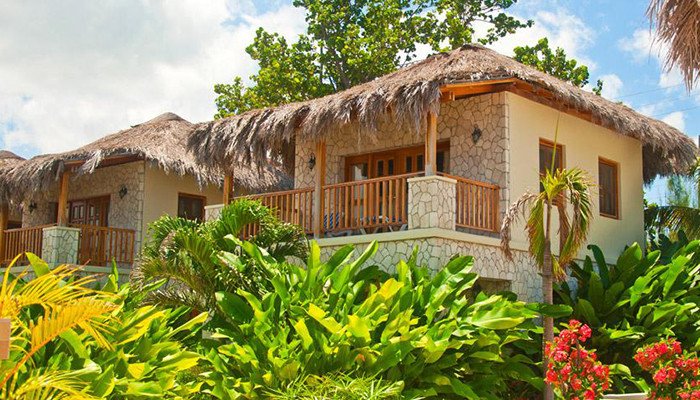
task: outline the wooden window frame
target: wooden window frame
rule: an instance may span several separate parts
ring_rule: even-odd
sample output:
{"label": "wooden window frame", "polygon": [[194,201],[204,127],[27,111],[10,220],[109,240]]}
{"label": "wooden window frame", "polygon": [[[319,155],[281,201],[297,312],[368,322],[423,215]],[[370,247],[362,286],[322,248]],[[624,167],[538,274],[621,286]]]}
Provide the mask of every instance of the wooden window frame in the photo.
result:
{"label": "wooden window frame", "polygon": [[[560,165],[557,166],[560,170],[565,168],[566,164],[566,159],[565,146],[560,143],[556,143],[556,152],[561,155],[560,160],[561,160]],[[555,142],[544,138],[539,138],[538,147],[538,164],[539,162],[539,152],[541,146],[546,146],[552,149],[555,149]],[[544,173],[540,171],[538,167],[538,172],[541,177]],[[554,172],[556,171],[551,171]]]}
{"label": "wooden window frame", "polygon": [[[349,183],[352,176],[351,166],[366,162],[368,166],[367,176],[371,178],[376,174],[374,160],[392,158],[394,161],[394,175],[400,175],[404,173],[405,165],[402,164],[407,155],[415,153],[419,151],[418,155],[424,155],[425,149],[425,144],[419,144],[410,146],[357,154],[344,156],[344,181]],[[442,140],[437,143],[437,152],[441,151],[450,150],[450,140]]]}
{"label": "wooden window frame", "polygon": [[621,219],[621,215],[620,188],[620,166],[619,162],[609,159],[602,157],[598,157],[598,183],[600,188],[600,165],[603,164],[612,167],[614,170],[615,175],[614,180],[615,184],[614,191],[615,205],[616,205],[615,209],[616,213],[614,214],[610,214],[603,212],[600,206],[601,201],[603,194],[599,191],[599,201],[598,205],[599,211],[600,216],[617,220]]}
{"label": "wooden window frame", "polygon": [[189,193],[183,192],[178,192],[177,196],[178,204],[177,216],[180,217],[179,214],[179,203],[180,197],[187,197],[193,199],[198,199],[202,200],[202,205],[201,209],[202,221],[200,222],[204,222],[205,218],[205,211],[207,204],[207,197],[203,195]]}

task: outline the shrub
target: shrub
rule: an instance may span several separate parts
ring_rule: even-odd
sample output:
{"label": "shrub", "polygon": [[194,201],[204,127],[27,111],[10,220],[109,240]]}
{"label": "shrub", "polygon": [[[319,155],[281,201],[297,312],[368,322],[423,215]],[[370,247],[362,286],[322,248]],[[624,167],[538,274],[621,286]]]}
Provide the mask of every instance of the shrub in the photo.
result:
{"label": "shrub", "polygon": [[266,397],[272,400],[314,400],[323,399],[346,400],[397,400],[402,399],[401,394],[404,386],[399,382],[388,382],[377,378],[367,377],[352,377],[342,374],[336,374],[325,376],[305,376],[293,381],[286,387],[267,393]]}
{"label": "shrub", "polygon": [[557,287],[558,301],[573,308],[572,317],[589,325],[593,331],[591,341],[593,347],[597,349],[602,362],[610,365],[613,372],[613,386],[619,391],[633,388],[632,377],[640,376],[641,371],[632,358],[637,348],[645,344],[654,342],[671,335],[676,336],[686,347],[697,348],[700,337],[700,313],[695,312],[700,301],[700,293],[698,269],[698,241],[694,241],[680,248],[667,263],[660,261],[661,251],[657,250],[644,255],[639,245],[633,244],[621,254],[614,265],[607,265],[600,249],[590,245],[596,266],[588,256],[582,266],[572,265],[572,276],[577,279],[578,287],[575,291],[566,284]]}
{"label": "shrub", "polygon": [[322,264],[318,246],[314,244],[306,267],[278,262],[251,243],[244,243],[243,249],[272,275],[271,282],[275,290],[259,298],[244,291],[217,293],[218,304],[225,318],[213,323],[217,328],[212,340],[204,343],[213,371],[207,378],[207,391],[221,399],[261,396],[264,390],[280,390],[305,376],[328,377],[342,372],[352,378],[375,377],[387,382],[403,384],[403,397],[474,398],[497,399],[506,392],[508,381],[523,381],[541,389],[542,383],[529,358],[512,350],[517,343],[528,345],[529,333],[537,328],[532,320],[538,314],[510,296],[489,296],[479,293],[472,302],[462,294],[476,282],[476,274],[469,272],[473,260],[469,257],[457,257],[432,277],[428,270],[416,265],[416,254],[407,262],[398,263],[396,276],[388,277],[375,266],[363,267],[363,263],[377,250],[375,242],[358,258],[351,262],[352,246],[343,247]]}
{"label": "shrub", "polygon": [[566,329],[562,330],[552,343],[546,343],[545,356],[550,360],[546,374],[545,381],[553,386],[557,395],[561,398],[568,399],[594,400],[602,397],[603,392],[609,389],[610,384],[609,373],[609,368],[598,361],[595,351],[587,351],[582,345],[592,335],[589,327],[575,320],[571,320]]}
{"label": "shrub", "polygon": [[653,388],[650,393],[650,399],[685,399],[700,400],[700,362],[695,354],[683,353],[681,344],[673,339],[667,339],[644,347],[638,350],[634,358],[641,368],[650,374]]}

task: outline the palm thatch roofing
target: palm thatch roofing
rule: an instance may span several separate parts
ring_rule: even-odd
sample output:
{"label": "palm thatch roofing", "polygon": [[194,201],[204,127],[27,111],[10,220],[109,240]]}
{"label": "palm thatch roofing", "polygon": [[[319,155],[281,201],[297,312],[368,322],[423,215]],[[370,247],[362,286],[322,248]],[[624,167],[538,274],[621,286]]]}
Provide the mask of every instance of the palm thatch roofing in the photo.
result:
{"label": "palm thatch roofing", "polygon": [[669,50],[666,56],[666,68],[669,70],[675,66],[679,68],[689,90],[700,81],[700,0],[652,0],[648,8],[647,13],[652,23],[656,25],[656,32],[659,39],[669,45]]}
{"label": "palm thatch roofing", "polygon": [[239,115],[202,124],[195,130],[189,142],[191,150],[200,156],[199,160],[210,165],[223,165],[239,160],[261,159],[273,152],[282,153],[292,145],[295,139],[319,139],[340,131],[352,129],[368,137],[378,134],[376,128],[381,120],[389,120],[403,128],[411,128],[417,135],[423,131],[427,112],[439,113],[442,88],[452,84],[479,84],[511,81],[510,84],[498,86],[503,90],[521,91],[520,87],[527,86],[530,93],[545,93],[541,97],[543,102],[561,110],[587,116],[593,122],[625,135],[640,140],[643,144],[645,181],[649,181],[658,175],[665,175],[685,171],[695,159],[696,149],[694,142],[680,131],[660,121],[640,114],[627,106],[610,101],[479,45],[467,45],[450,52],[440,53],[392,73],[343,91],[317,99],[250,111]]}
{"label": "palm thatch roofing", "polygon": [[[220,168],[205,166],[197,163],[192,153],[188,152],[186,146],[188,138],[196,125],[172,113],[165,113],[153,119],[107,136],[74,150],[56,154],[40,155],[15,165],[0,175],[3,186],[1,196],[7,199],[23,198],[35,191],[46,190],[57,181],[61,174],[68,169],[75,169],[76,175],[89,174],[99,167],[140,160],[145,160],[169,173],[194,176],[200,185],[215,184],[222,185],[224,174]],[[254,165],[242,166],[236,169],[235,183],[253,192],[281,187],[286,188],[292,185],[290,178],[279,169],[269,164],[259,169]]]}
{"label": "palm thatch roofing", "polygon": [[24,158],[10,151],[6,150],[0,150],[0,168],[10,167],[16,164],[21,161],[25,160]]}

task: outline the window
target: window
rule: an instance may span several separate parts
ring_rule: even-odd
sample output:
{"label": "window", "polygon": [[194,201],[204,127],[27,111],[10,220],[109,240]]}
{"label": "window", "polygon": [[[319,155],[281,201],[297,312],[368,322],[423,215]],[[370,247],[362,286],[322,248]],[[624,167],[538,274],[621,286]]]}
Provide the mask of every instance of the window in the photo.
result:
{"label": "window", "polygon": [[[539,171],[541,175],[544,175],[547,170],[552,166],[552,158],[554,151],[554,142],[541,139],[539,145]],[[564,168],[564,152],[562,144],[557,144],[554,162],[555,171],[560,170]]]}
{"label": "window", "polygon": [[202,221],[204,220],[204,208],[206,204],[206,197],[187,194],[178,194],[178,217],[179,217],[191,220]]}
{"label": "window", "polygon": [[598,165],[599,171],[599,207],[601,215],[613,218],[619,218],[619,189],[618,168],[618,164],[612,161],[600,158],[599,159]]}
{"label": "window", "polygon": [[[354,181],[423,171],[425,167],[424,159],[425,145],[414,146],[350,156],[345,157],[345,177],[346,181]],[[449,172],[450,157],[449,144],[448,140],[437,143],[436,156],[436,167],[438,172]]]}

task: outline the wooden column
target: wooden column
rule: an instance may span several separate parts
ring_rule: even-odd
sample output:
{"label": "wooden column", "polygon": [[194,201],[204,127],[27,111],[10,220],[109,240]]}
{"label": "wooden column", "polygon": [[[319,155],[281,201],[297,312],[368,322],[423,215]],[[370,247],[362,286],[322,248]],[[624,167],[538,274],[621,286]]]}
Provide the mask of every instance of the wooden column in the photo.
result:
{"label": "wooden column", "polygon": [[9,207],[7,203],[1,203],[0,206],[0,263],[3,263],[7,258],[5,252],[6,252],[5,231],[7,229],[9,217]]}
{"label": "wooden column", "polygon": [[234,186],[234,178],[232,170],[231,172],[225,175],[223,185],[223,204],[228,205],[233,198]]}
{"label": "wooden column", "polygon": [[68,217],[66,213],[68,206],[68,191],[69,185],[70,171],[67,170],[62,173],[60,177],[59,188],[58,200],[57,221],[58,226],[66,226],[68,222]]}
{"label": "wooden column", "polygon": [[319,140],[316,142],[315,155],[315,176],[314,205],[313,209],[314,211],[314,238],[320,238],[323,230],[323,214],[324,210],[323,203],[323,187],[325,184],[326,162],[326,147],[325,140]]}
{"label": "wooden column", "polygon": [[428,176],[435,175],[437,166],[437,117],[433,112],[429,112],[427,116],[427,127],[425,141],[425,175]]}

